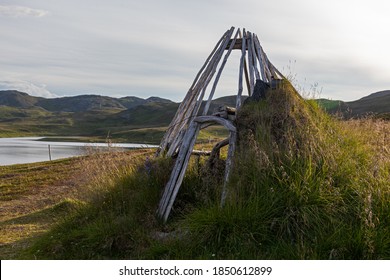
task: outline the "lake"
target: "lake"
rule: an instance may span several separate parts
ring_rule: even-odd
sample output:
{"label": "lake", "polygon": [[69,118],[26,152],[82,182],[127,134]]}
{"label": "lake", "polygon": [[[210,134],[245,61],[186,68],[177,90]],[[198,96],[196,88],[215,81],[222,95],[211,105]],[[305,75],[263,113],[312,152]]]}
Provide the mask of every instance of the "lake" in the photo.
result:
{"label": "lake", "polygon": [[[0,138],[0,165],[6,165],[37,162],[50,160],[49,153],[49,144],[50,146],[50,155],[52,160],[82,155],[86,154],[86,150],[108,147],[107,143],[94,143],[72,142],[62,142],[40,141],[43,137],[21,137],[19,138]],[[113,144],[111,148],[147,148],[158,147],[154,145],[123,143],[119,143],[117,144]]]}

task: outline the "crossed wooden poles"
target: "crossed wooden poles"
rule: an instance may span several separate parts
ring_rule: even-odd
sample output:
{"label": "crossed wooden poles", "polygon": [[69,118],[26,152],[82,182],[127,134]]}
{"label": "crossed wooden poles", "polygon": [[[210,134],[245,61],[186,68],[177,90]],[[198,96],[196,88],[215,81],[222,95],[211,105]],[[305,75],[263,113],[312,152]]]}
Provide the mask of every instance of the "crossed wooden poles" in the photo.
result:
{"label": "crossed wooden poles", "polygon": [[[275,79],[285,78],[268,59],[256,35],[243,29],[242,33],[239,27],[234,34],[235,27],[231,27],[220,39],[196,76],[194,81],[180,105],[172,121],[161,142],[156,155],[168,157],[177,156],[174,167],[169,180],[165,188],[156,214],[165,221],[167,220],[183,180],[196,139],[200,130],[213,124],[220,124],[229,130],[229,138],[222,141],[215,146],[213,150],[219,149],[225,145],[229,145],[225,169],[224,182],[221,199],[221,207],[225,203],[227,192],[227,184],[232,166],[232,161],[235,149],[237,137],[237,131],[235,126],[228,116],[239,109],[242,105],[243,79],[244,74],[249,97],[252,95],[256,80],[261,80],[269,84]],[[221,75],[232,50],[241,50],[241,54],[239,70],[238,89],[236,100],[236,108],[223,107],[217,114],[209,115],[209,108]],[[202,113],[199,112],[208,87],[213,78],[217,72]]]}

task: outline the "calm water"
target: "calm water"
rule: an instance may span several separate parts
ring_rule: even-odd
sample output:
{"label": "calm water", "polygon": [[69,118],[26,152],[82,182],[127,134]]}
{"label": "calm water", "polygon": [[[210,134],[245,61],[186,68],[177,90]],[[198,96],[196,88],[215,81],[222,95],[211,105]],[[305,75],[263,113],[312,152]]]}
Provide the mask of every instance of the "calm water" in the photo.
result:
{"label": "calm water", "polygon": [[[49,146],[50,144],[51,158],[52,160],[71,157],[85,154],[88,149],[95,148],[100,148],[107,147],[107,143],[95,143],[91,144],[79,142],[61,142],[37,141],[42,137],[24,137],[20,138],[0,138],[0,165],[7,165],[23,163],[30,163],[49,160]],[[113,148],[132,148],[153,147],[157,147],[152,145],[134,144],[129,144],[114,144]]]}

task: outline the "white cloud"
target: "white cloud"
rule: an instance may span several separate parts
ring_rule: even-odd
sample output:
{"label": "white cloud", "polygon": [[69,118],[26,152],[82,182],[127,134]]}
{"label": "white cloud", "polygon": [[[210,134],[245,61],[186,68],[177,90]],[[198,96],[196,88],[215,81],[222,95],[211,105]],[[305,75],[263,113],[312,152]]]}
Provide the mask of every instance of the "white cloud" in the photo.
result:
{"label": "white cloud", "polygon": [[45,10],[38,9],[34,9],[29,7],[21,6],[1,5],[0,6],[0,16],[11,17],[42,17],[48,14],[49,12]]}
{"label": "white cloud", "polygon": [[53,98],[57,96],[48,90],[47,90],[45,85],[36,85],[30,82],[22,80],[9,80],[7,81],[0,81],[0,90],[16,90],[27,93],[34,96],[49,98]]}

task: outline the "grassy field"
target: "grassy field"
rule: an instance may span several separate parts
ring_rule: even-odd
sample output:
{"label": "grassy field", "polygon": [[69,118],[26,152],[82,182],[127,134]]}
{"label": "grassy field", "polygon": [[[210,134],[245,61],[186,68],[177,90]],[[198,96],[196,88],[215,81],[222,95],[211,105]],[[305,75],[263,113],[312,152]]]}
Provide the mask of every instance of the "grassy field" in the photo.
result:
{"label": "grassy field", "polygon": [[134,151],[91,154],[87,156],[39,163],[4,166],[0,166],[0,259],[14,259],[20,257],[20,252],[29,247],[36,239],[55,225],[64,221],[64,218],[85,203],[89,195],[93,180],[96,180],[96,176],[107,176],[114,169],[124,168],[130,165],[136,164],[139,157],[144,157],[151,154],[151,150],[132,150]]}
{"label": "grassy field", "polygon": [[[169,178],[173,163],[171,159],[153,159],[151,151],[144,150],[125,154],[95,154],[88,157],[43,164],[10,166],[0,170],[6,186],[1,188],[4,203],[10,203],[1,217],[2,236],[0,254],[1,258],[44,259],[390,259],[390,123],[383,120],[368,119],[341,121],[333,118],[322,112],[317,103],[301,99],[287,83],[263,101],[246,105],[237,116],[239,139],[225,207],[220,207],[221,184],[224,170],[224,156],[218,161],[209,164],[207,157],[193,157],[168,222],[164,224],[156,218],[155,214],[162,190]],[[53,200],[38,207],[26,207],[25,213],[15,205],[39,202],[44,190],[63,188],[57,186],[69,186],[67,194],[50,195]],[[205,131],[196,149],[209,149],[214,138],[226,136],[219,133]],[[36,198],[26,199],[36,193]],[[40,168],[48,168],[41,174]]]}

